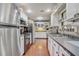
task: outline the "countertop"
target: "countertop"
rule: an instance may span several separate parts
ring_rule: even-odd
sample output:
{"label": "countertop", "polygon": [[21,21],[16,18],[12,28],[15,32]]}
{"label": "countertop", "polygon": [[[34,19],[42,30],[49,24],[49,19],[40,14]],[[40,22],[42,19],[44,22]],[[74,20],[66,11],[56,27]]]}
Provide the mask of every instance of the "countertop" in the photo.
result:
{"label": "countertop", "polygon": [[79,56],[79,38],[74,37],[70,37],[59,34],[47,33],[48,37],[49,36],[58,43],[62,46],[64,47],[73,54],[77,56]]}

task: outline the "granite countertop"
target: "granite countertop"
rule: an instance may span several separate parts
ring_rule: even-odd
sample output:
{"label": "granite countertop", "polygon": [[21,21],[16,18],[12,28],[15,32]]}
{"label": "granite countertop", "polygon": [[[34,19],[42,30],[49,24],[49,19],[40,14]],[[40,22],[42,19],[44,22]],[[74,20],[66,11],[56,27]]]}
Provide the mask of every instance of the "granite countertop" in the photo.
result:
{"label": "granite countertop", "polygon": [[54,40],[60,44],[73,54],[77,56],[79,56],[79,38],[74,38],[66,36],[59,34],[46,33],[49,35],[47,36],[49,36]]}

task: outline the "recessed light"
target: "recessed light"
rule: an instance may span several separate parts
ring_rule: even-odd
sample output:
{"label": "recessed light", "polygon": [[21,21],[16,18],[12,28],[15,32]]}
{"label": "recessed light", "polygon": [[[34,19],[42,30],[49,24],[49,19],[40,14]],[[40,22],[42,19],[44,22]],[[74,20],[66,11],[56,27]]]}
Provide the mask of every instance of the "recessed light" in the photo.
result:
{"label": "recessed light", "polygon": [[46,12],[50,12],[52,10],[50,9],[46,9]]}
{"label": "recessed light", "polygon": [[28,9],[27,12],[28,13],[32,13],[32,10]]}

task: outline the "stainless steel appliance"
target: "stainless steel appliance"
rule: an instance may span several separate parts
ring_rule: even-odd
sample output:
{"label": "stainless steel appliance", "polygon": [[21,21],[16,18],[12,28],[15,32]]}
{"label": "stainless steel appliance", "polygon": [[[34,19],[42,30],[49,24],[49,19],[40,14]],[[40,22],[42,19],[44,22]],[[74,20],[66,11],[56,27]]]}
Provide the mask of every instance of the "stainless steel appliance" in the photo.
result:
{"label": "stainless steel appliance", "polygon": [[33,42],[33,29],[32,24],[29,24],[26,28],[25,34],[26,44],[28,44],[30,42],[31,45]]}
{"label": "stainless steel appliance", "polygon": [[[16,10],[17,10],[15,6],[12,4],[0,4],[1,7],[0,12],[0,56],[15,56],[20,55],[19,51],[19,47],[17,46],[19,46],[18,41],[19,39],[17,33],[19,34],[18,29],[18,25],[16,25],[18,18],[17,17],[18,15]],[[13,13],[13,14],[12,15],[12,13]],[[17,15],[17,16],[16,17],[16,15]],[[15,16],[15,17],[14,18],[14,16]]]}

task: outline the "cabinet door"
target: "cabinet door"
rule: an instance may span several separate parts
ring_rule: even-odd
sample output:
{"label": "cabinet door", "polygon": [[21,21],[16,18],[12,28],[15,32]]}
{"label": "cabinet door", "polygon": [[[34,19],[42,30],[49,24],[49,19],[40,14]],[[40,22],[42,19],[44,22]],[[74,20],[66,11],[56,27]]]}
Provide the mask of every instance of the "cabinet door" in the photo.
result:
{"label": "cabinet door", "polygon": [[35,37],[38,38],[47,38],[46,33],[47,32],[35,32]]}
{"label": "cabinet door", "polygon": [[54,40],[52,38],[52,56],[54,56],[55,50],[54,44]]}
{"label": "cabinet door", "polygon": [[59,55],[59,46],[54,40],[54,55],[57,56]]}
{"label": "cabinet door", "polygon": [[50,37],[48,35],[48,46],[49,54],[51,52],[50,49]]}
{"label": "cabinet door", "polygon": [[51,57],[52,55],[52,38],[50,37],[48,37],[48,47],[50,55]]}
{"label": "cabinet door", "polygon": [[52,55],[52,42],[50,37],[50,45],[49,43],[50,49],[50,55]]}
{"label": "cabinet door", "polygon": [[50,52],[50,39],[48,35],[48,49]]}
{"label": "cabinet door", "polygon": [[63,55],[68,56],[72,55],[71,54],[65,50],[64,51]]}
{"label": "cabinet door", "polygon": [[79,6],[78,8],[79,4],[79,3],[67,3],[66,6],[67,14],[66,12],[67,16],[67,19],[69,19],[75,16],[74,15],[74,14],[79,13]]}
{"label": "cabinet door", "polygon": [[63,49],[60,45],[59,50],[59,56],[62,56],[62,52],[64,51],[62,51]]}
{"label": "cabinet door", "polygon": [[50,38],[50,55],[53,56],[54,56],[54,51],[53,40],[54,39]]}
{"label": "cabinet door", "polygon": [[57,14],[51,14],[51,26],[59,26],[59,21],[58,18],[59,20],[59,15]]}
{"label": "cabinet door", "polygon": [[70,53],[65,50],[60,46],[59,51],[59,56],[70,56]]}

